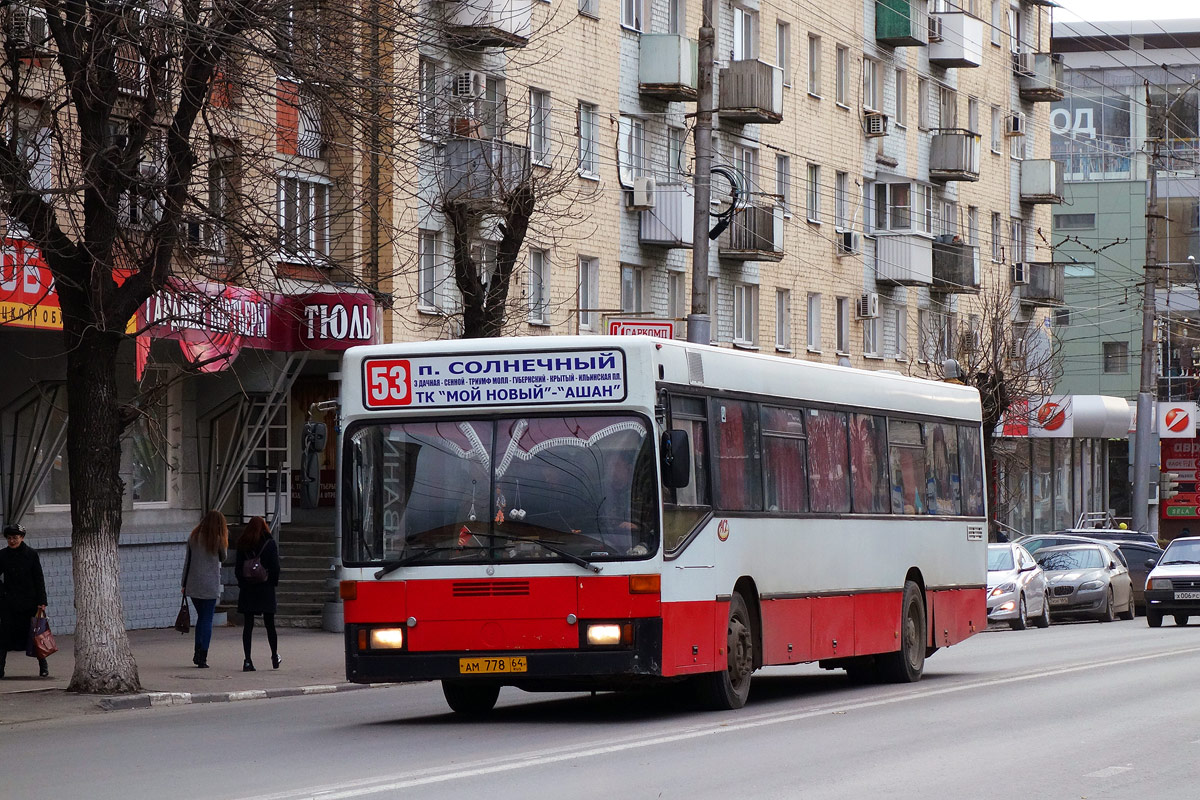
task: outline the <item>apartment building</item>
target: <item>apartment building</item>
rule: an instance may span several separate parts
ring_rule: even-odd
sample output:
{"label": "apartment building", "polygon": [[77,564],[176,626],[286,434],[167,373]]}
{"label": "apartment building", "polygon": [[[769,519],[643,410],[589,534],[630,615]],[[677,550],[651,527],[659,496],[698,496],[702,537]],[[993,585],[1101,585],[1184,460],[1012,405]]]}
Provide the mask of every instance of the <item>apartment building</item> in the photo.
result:
{"label": "apartment building", "polygon": [[[739,195],[725,231],[712,243],[707,271],[713,342],[808,358],[917,372],[958,353],[962,330],[978,324],[975,295],[996,288],[1019,298],[1016,325],[1031,325],[1042,308],[1062,300],[1062,268],[1051,256],[1048,205],[1061,201],[1061,172],[1049,159],[1048,103],[1061,98],[1061,64],[1049,54],[1049,11],[1043,4],[975,1],[963,5],[888,0],[821,8],[811,4],[720,0],[716,3],[714,223],[728,208],[731,188]],[[478,122],[447,113],[425,137],[421,171],[427,191],[413,201],[421,233],[407,260],[419,264],[406,291],[418,301],[394,316],[394,338],[454,334],[456,305],[450,228],[441,209],[447,175],[463,168],[463,149],[475,147],[475,171],[495,171],[496,148],[462,142],[507,130],[503,148],[528,148],[533,165],[573,172],[578,197],[569,226],[535,218],[513,289],[517,298],[505,330],[522,333],[597,331],[609,317],[634,316],[675,321],[678,336],[690,307],[692,226],[692,136],[701,0],[627,0],[617,3],[468,0],[450,4],[477,29],[508,28],[510,35],[464,45],[460,27],[435,29],[420,49],[420,77],[430,109],[440,102],[459,107],[466,87]],[[479,253],[495,250],[495,231],[481,235]]]}

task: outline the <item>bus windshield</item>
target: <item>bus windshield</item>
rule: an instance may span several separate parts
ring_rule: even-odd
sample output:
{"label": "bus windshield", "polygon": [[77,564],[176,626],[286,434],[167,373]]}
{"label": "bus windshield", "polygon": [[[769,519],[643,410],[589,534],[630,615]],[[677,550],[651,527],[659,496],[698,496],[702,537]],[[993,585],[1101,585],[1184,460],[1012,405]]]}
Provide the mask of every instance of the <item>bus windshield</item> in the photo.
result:
{"label": "bus windshield", "polygon": [[585,417],[522,417],[480,420],[427,421],[363,425],[350,431],[344,471],[344,560],[348,563],[390,562],[401,559],[417,564],[563,560],[563,556],[540,542],[590,561],[649,557],[658,547],[658,496],[653,444],[648,421],[634,416],[589,416]]}

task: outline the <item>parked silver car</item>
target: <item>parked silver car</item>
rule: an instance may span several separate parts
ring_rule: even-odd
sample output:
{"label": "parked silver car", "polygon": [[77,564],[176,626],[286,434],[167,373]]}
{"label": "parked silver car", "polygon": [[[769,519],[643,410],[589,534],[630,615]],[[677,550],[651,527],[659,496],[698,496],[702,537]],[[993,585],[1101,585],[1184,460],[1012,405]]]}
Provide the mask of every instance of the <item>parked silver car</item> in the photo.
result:
{"label": "parked silver car", "polygon": [[1050,623],[1050,605],[1047,583],[1043,570],[1026,550],[1020,544],[1004,543],[988,545],[987,602],[989,622],[1006,622],[1015,630],[1024,630],[1030,622],[1040,628],[1046,628]]}
{"label": "parked silver car", "polygon": [[1135,602],[1128,568],[1111,548],[1098,542],[1094,544],[1077,544],[1048,547],[1039,550],[1035,558],[1045,572],[1049,586],[1051,614],[1056,617],[1087,616],[1105,622],[1112,621],[1119,614],[1124,619],[1133,619],[1135,614]]}

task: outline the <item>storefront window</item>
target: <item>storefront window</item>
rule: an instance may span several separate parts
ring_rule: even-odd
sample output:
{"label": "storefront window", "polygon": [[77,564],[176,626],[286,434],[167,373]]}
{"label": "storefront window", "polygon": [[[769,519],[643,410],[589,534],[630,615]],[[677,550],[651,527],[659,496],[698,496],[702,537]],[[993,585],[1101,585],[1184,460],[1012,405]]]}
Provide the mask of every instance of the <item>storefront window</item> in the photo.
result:
{"label": "storefront window", "polygon": [[1075,521],[1073,517],[1072,488],[1072,439],[1067,439],[1053,440],[1054,501],[1054,529],[1066,529],[1072,527]]}
{"label": "storefront window", "polygon": [[159,402],[148,407],[132,427],[126,442],[131,454],[131,476],[128,484],[134,503],[166,502],[169,443],[167,422],[168,412],[166,402]]}
{"label": "storefront window", "polygon": [[1031,473],[1032,481],[1032,526],[1030,532],[1041,533],[1053,530],[1053,476],[1052,471],[1051,440],[1046,439],[1032,441],[1033,456]]}

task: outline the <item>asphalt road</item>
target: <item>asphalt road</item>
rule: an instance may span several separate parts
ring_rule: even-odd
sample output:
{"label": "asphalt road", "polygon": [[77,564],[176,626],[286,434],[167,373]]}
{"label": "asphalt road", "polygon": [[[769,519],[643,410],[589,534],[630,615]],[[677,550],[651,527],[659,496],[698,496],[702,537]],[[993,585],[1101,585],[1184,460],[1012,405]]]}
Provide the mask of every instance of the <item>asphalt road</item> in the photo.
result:
{"label": "asphalt road", "polygon": [[464,721],[449,713],[435,683],[311,697],[144,710],[13,726],[4,732],[0,749],[0,793],[3,797],[235,800],[334,800],[338,798],[667,798],[686,800],[741,798],[1065,798],[1194,797],[1200,773],[1200,625],[1151,630],[1140,617],[1132,622],[1065,624],[1045,630],[990,630],[929,659],[923,681],[913,685],[854,686],[840,673],[809,667],[777,668],[756,673],[750,704],[738,713],[692,712],[673,695],[534,695],[506,689],[494,714],[482,721]]}

